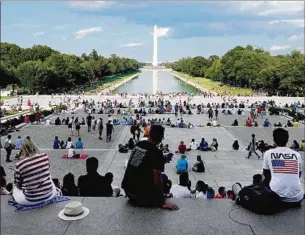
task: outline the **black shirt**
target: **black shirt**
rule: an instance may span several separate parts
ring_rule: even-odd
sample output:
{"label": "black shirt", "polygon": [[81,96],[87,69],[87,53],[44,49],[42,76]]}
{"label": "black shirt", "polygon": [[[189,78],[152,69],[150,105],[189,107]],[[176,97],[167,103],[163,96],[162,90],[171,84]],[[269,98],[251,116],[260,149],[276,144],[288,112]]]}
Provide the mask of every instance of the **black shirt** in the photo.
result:
{"label": "black shirt", "polygon": [[164,171],[164,166],[165,162],[164,157],[161,150],[155,145],[147,141],[139,141],[131,153],[129,161],[123,179],[122,183],[122,187],[127,194],[131,194],[138,198],[147,197],[151,197],[157,194],[163,195],[163,193],[154,182],[154,169],[162,172]]}
{"label": "black shirt", "polygon": [[205,172],[205,167],[203,161],[199,161],[199,163],[197,165],[197,172]]}
{"label": "black shirt", "polygon": [[77,189],[76,185],[74,185],[68,188],[66,187],[62,187],[61,189],[63,196],[77,196],[79,195],[78,191],[78,187]]}
{"label": "black shirt", "polygon": [[86,175],[80,176],[78,180],[78,184],[79,192],[80,196],[91,197],[110,197],[113,195],[113,191],[111,185],[107,182],[105,178],[97,173],[90,175]]}
{"label": "black shirt", "polygon": [[106,126],[106,131],[109,135],[110,134],[113,132],[113,125],[111,123],[107,123]]}
{"label": "black shirt", "polygon": [[87,116],[87,125],[91,125],[92,120],[92,116]]}

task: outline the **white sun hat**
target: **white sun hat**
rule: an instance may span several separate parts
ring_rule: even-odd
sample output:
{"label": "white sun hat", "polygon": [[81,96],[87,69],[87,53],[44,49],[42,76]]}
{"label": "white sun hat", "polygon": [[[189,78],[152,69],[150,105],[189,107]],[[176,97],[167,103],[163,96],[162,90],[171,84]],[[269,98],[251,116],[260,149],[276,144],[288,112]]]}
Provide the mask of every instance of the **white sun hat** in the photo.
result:
{"label": "white sun hat", "polygon": [[73,201],[67,204],[66,204],[65,208],[58,213],[58,217],[63,220],[69,221],[73,221],[85,218],[90,212],[91,211],[87,208],[82,206],[82,203],[77,201]]}

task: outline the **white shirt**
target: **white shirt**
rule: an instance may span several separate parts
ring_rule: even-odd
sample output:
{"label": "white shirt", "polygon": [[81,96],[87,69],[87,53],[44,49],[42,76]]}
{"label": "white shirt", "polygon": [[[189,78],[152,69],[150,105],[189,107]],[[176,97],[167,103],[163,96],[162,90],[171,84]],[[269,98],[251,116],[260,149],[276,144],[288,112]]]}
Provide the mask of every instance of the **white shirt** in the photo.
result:
{"label": "white shirt", "polygon": [[217,121],[215,120],[212,121],[212,126],[216,127],[217,125]]}
{"label": "white shirt", "polygon": [[75,150],[72,148],[71,147],[68,151],[68,158],[72,158],[75,154]]}
{"label": "white shirt", "polygon": [[70,149],[72,145],[72,141],[67,141],[66,149]]}
{"label": "white shirt", "polygon": [[297,202],[303,199],[304,192],[302,188],[302,184],[299,176],[299,172],[302,171],[302,162],[301,155],[297,152],[290,149],[286,147],[277,147],[277,148],[266,151],[264,155],[263,168],[271,171],[271,177],[270,186],[271,190],[278,194],[281,198],[282,201],[289,202]]}
{"label": "white shirt", "polygon": [[50,119],[46,120],[46,125],[50,125],[50,120],[48,120]]}
{"label": "white shirt", "polygon": [[207,199],[207,194],[202,193],[204,192],[198,192],[200,193],[196,194],[196,198],[203,199]]}
{"label": "white shirt", "polygon": [[194,198],[194,195],[192,194],[191,193],[187,187],[184,187],[177,184],[176,184],[172,186],[170,190],[170,194],[171,192],[173,196],[175,198]]}
{"label": "white shirt", "polygon": [[197,144],[196,142],[191,142],[189,146],[191,150],[196,150],[198,145]]}

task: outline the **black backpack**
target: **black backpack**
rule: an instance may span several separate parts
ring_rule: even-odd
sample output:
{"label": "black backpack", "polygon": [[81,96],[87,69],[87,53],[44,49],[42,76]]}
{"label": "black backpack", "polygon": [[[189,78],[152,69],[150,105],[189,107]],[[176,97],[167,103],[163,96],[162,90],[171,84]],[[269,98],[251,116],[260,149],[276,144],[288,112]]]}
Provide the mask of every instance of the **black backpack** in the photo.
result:
{"label": "black backpack", "polygon": [[239,193],[239,197],[237,203],[239,204],[246,209],[247,209],[257,214],[269,215],[277,213],[280,209],[278,205],[279,205],[279,196],[267,187],[263,185],[252,185],[250,186],[244,187]]}

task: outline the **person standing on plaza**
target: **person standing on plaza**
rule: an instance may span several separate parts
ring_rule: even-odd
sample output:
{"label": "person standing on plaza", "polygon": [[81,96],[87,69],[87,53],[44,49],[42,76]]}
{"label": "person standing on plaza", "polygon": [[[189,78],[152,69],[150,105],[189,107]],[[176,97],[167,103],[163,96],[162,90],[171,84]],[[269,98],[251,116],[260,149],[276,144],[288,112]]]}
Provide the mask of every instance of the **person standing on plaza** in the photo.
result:
{"label": "person standing on plaza", "polygon": [[103,125],[103,120],[101,117],[98,123],[98,129],[99,135],[99,139],[102,140]]}
{"label": "person standing on plaza", "polygon": [[213,111],[211,107],[210,108],[208,111],[209,122],[210,121],[214,120],[213,119]]}
{"label": "person standing on plaza", "polygon": [[74,117],[73,117],[69,120],[68,127],[71,133],[71,136],[73,136],[73,129],[74,121]]}
{"label": "person standing on plaza", "polygon": [[178,111],[179,107],[177,102],[174,108],[175,112],[175,113],[176,118],[178,115]]}
{"label": "person standing on plaza", "polygon": [[112,122],[111,124],[111,120],[110,119],[106,125],[106,142],[110,142],[111,140],[111,136],[114,131],[114,128]]}
{"label": "person standing on plaza", "polygon": [[75,127],[77,136],[80,136],[80,127],[81,129],[80,124],[77,117],[77,120],[75,122]]}
{"label": "person standing on plaza", "polygon": [[86,119],[87,119],[88,132],[90,132],[91,131],[92,117],[90,113],[89,114]]}
{"label": "person standing on plaza", "polygon": [[133,124],[130,128],[130,133],[132,134],[134,141],[136,138],[136,128],[137,124],[135,120]]}
{"label": "person standing on plaza", "polygon": [[218,119],[219,111],[216,107],[215,112],[215,117],[217,121]]}
{"label": "person standing on plaza", "polygon": [[12,150],[13,148],[14,150],[14,146],[11,141],[11,135],[8,135],[7,139],[5,141],[4,146],[3,146],[6,151],[6,162],[12,162],[12,160],[10,158]]}
{"label": "person standing on plaza", "polygon": [[93,121],[93,127],[92,125],[93,132],[95,132],[97,124],[97,118],[96,120],[94,116],[91,118],[95,121]]}
{"label": "person standing on plaza", "polygon": [[137,124],[136,127],[135,133],[138,143],[140,139],[140,135],[142,131],[139,124]]}
{"label": "person standing on plaza", "polygon": [[249,159],[250,159],[250,158],[253,152],[258,158],[259,159],[261,158],[256,151],[257,148],[256,143],[256,139],[254,134],[252,134],[252,139],[250,143],[249,144],[248,151],[249,149],[248,157],[245,158]]}

